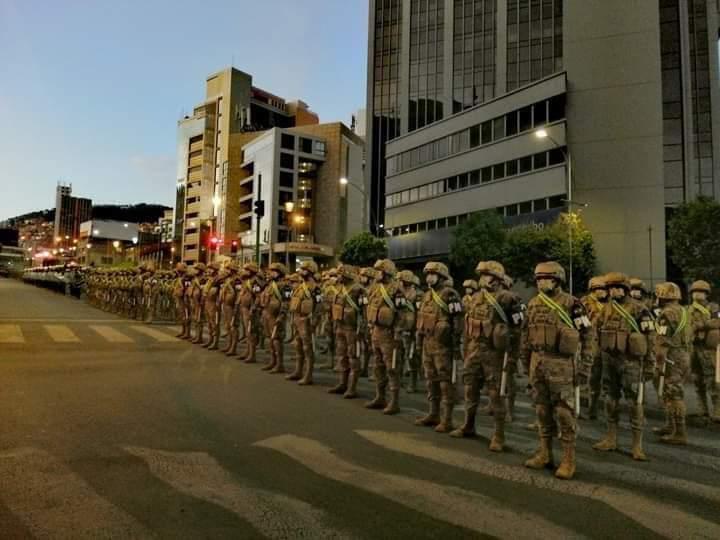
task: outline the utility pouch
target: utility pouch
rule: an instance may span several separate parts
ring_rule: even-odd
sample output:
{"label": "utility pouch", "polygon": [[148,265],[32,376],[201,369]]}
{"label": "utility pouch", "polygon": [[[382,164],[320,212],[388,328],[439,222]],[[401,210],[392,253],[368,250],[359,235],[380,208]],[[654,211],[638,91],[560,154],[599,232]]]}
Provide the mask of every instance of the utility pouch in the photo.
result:
{"label": "utility pouch", "polygon": [[377,324],[383,327],[388,328],[392,326],[395,318],[395,312],[388,307],[383,306],[378,309],[377,316]]}
{"label": "utility pouch", "polygon": [[332,320],[335,321],[341,321],[343,318],[344,312],[343,307],[342,305],[337,303],[333,303],[332,308]]}
{"label": "utility pouch", "polygon": [[493,330],[492,335],[492,344],[494,349],[504,351],[506,348],[508,340],[508,335],[509,333],[507,325],[503,324],[496,324]]}
{"label": "utility pouch", "polygon": [[577,353],[580,342],[580,334],[576,329],[563,326],[560,330],[558,349],[561,355],[574,355]]}
{"label": "utility pouch", "polygon": [[634,332],[629,335],[628,342],[628,350],[631,355],[637,357],[645,357],[648,351],[647,339],[645,335],[641,333]]}

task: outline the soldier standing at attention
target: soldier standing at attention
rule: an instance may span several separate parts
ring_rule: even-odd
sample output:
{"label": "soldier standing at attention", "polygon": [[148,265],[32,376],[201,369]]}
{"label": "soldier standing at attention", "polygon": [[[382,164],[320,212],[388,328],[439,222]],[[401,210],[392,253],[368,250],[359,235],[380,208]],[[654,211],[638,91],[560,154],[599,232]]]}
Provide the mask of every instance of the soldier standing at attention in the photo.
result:
{"label": "soldier standing at attention", "polygon": [[361,344],[360,349],[361,377],[368,377],[372,346],[371,345],[369,325],[367,319],[367,302],[375,282],[376,275],[375,270],[371,267],[365,267],[360,271],[359,278],[359,284],[365,289],[366,293],[364,299],[365,305],[362,306],[363,315],[361,325],[361,332],[360,336]]}
{"label": "soldier standing at attention", "polygon": [[290,301],[290,312],[293,316],[293,328],[295,336],[295,370],[285,378],[288,380],[297,381],[299,385],[311,385],[313,381],[313,372],[315,360],[313,337],[322,300],[322,293],[315,279],[318,268],[314,261],[303,261],[298,270],[300,281],[293,291]]}
{"label": "soldier standing at attention", "polygon": [[175,305],[176,320],[180,320],[181,324],[181,331],[176,337],[184,339],[188,336],[190,332],[189,315],[188,308],[186,304],[185,290],[189,283],[187,273],[187,266],[183,263],[177,263],[175,270],[175,278],[172,284],[172,295]]}
{"label": "soldier standing at attention", "polygon": [[[590,279],[587,295],[580,299],[585,309],[594,327],[603,310],[608,300],[608,293],[604,278],[597,276]],[[592,359],[592,366],[589,367],[590,375],[589,383],[586,387],[584,384],[582,390],[589,389],[589,418],[592,420],[597,419],[597,411],[602,388],[603,372],[603,363],[600,353],[595,343]]]}
{"label": "soldier standing at attention", "polygon": [[647,308],[640,302],[630,297],[630,282],[627,276],[618,272],[610,272],[604,279],[611,298],[596,321],[604,376],[603,384],[608,431],[604,439],[594,445],[594,449],[604,451],[612,451],[617,449],[617,435],[619,419],[619,405],[621,394],[625,399],[629,407],[631,428],[633,433],[632,458],[638,461],[648,460],[642,448],[642,441],[644,422],[644,389],[645,375],[651,368],[654,333],[654,324]]}
{"label": "soldier standing at attention", "polygon": [[478,285],[477,281],[469,279],[463,282],[463,286],[464,294],[462,298],[462,305],[466,313],[474,295],[478,290]]}
{"label": "soldier standing at attention", "polygon": [[236,303],[236,291],[238,266],[236,262],[232,261],[224,267],[221,276],[222,282],[219,292],[219,302],[222,322],[224,327],[227,338],[227,343],[221,352],[228,354],[232,350],[234,356],[236,349],[238,336],[237,328]]}
{"label": "soldier standing at attention", "polygon": [[[399,322],[398,309],[405,301],[399,283],[395,280],[396,270],[395,264],[390,259],[381,259],[375,262],[376,282],[372,288],[368,298],[367,313],[373,356],[373,374],[376,386],[376,394],[373,400],[364,404],[367,409],[382,409],[385,414],[395,414],[400,411],[399,402],[399,395],[400,383],[398,372],[399,365],[398,348],[396,329]],[[390,403],[386,399],[386,392],[389,384],[390,393]]]}
{"label": "soldier standing at attention", "polygon": [[285,333],[285,323],[291,291],[290,286],[283,281],[287,273],[287,269],[282,263],[271,263],[268,270],[268,281],[260,296],[259,302],[262,310],[261,318],[264,332],[269,343],[271,362],[261,369],[273,373],[285,373],[283,357],[283,345]]}
{"label": "soldier standing at attention", "polygon": [[[507,389],[507,371],[509,367],[511,350],[517,348],[520,326],[523,320],[522,305],[515,296],[503,289],[505,273],[504,267],[497,261],[481,261],[475,270],[479,275],[479,290],[466,305],[465,320],[465,335],[467,339],[464,356],[463,380],[465,392],[465,420],[462,426],[451,433],[453,437],[475,437],[475,422],[481,386],[486,384],[493,411],[495,428],[489,447],[491,451],[502,452],[504,444],[504,428],[506,417],[504,393]],[[505,370],[505,388],[502,388],[502,378]]]}
{"label": "soldier standing at attention", "polygon": [[213,350],[218,348],[219,335],[218,312],[218,301],[220,285],[219,278],[220,265],[215,262],[208,264],[206,275],[207,279],[203,289],[203,307],[205,316],[207,323],[209,336],[207,342],[200,344],[205,348]]}
{"label": "soldier standing at attention", "polygon": [[[516,381],[516,376],[518,368],[519,352],[519,340],[512,340],[506,369],[507,375],[506,398],[506,423],[512,423],[514,419],[515,404],[517,388]],[[510,276],[505,275],[503,279],[502,286],[503,290],[512,296],[514,303],[520,306],[520,314],[523,322],[527,308],[518,294],[513,291],[514,281]]]}
{"label": "soldier standing at attention", "polygon": [[656,363],[660,378],[660,394],[664,402],[670,425],[668,430],[657,431],[662,435],[660,441],[667,444],[687,445],[686,414],[686,407],[684,399],[684,383],[690,371],[690,354],[693,338],[689,311],[680,305],[681,295],[680,288],[674,283],[666,282],[657,285],[655,292],[660,309],[656,323]]}
{"label": "soldier standing at attention", "polygon": [[245,328],[245,332],[247,347],[246,355],[242,358],[243,362],[250,364],[257,362],[256,356],[256,352],[259,340],[260,327],[259,323],[260,309],[260,304],[259,299],[264,285],[258,276],[259,272],[259,267],[254,263],[246,263],[243,267],[242,276],[242,286],[238,292],[236,302],[239,308]]}
{"label": "soldier standing at attention", "polygon": [[[691,362],[691,367],[701,413],[704,419],[720,423],[720,385],[716,381],[716,354],[720,354],[718,347],[720,343],[720,309],[717,304],[709,302],[711,288],[708,282],[701,280],[694,282],[691,286],[690,291],[692,303],[689,307],[689,311],[694,335],[694,344]],[[708,405],[708,390],[712,401],[713,410],[711,415]]]}
{"label": "soldier standing at attention", "polygon": [[198,263],[193,266],[195,272],[195,276],[192,282],[191,291],[191,296],[192,318],[196,331],[195,337],[190,341],[195,344],[203,342],[204,319],[203,300],[203,290],[207,278],[205,276],[206,267],[204,263]]}
{"label": "soldier standing at attention", "polygon": [[559,424],[563,455],[560,465],[554,473],[558,479],[572,479],[576,469],[575,449],[577,428],[576,416],[579,412],[579,384],[578,380],[582,363],[581,357],[587,358],[583,365],[590,365],[593,339],[591,322],[579,300],[561,290],[565,280],[565,270],[556,262],[545,262],[537,265],[534,271],[538,293],[529,303],[526,318],[526,324],[521,336],[521,357],[530,376],[538,423],[539,447],[535,454],[525,462],[525,466],[534,469],[542,469],[553,464],[552,439],[556,424]]}
{"label": "soldier standing at attention", "polygon": [[356,277],[351,266],[340,264],[337,270],[338,284],[339,288],[334,296],[331,308],[331,315],[335,330],[336,359],[338,363],[339,383],[327,391],[332,394],[343,394],[343,398],[350,399],[357,397],[357,384],[360,373],[360,365],[357,353],[357,347],[360,325],[362,321],[362,309],[365,292],[364,288],[355,281]]}
{"label": "soldier standing at attention", "polygon": [[396,275],[405,299],[399,309],[398,335],[396,340],[400,343],[399,356],[401,362],[400,373],[401,383],[404,369],[406,365],[410,376],[410,382],[406,389],[408,393],[417,393],[418,363],[419,356],[415,348],[415,334],[417,314],[419,303],[418,287],[420,286],[420,279],[408,270],[403,270]]}
{"label": "soldier standing at attention", "polygon": [[[455,362],[459,355],[459,346],[462,329],[462,305],[460,297],[456,291],[447,285],[450,275],[445,264],[438,262],[428,262],[423,269],[428,289],[423,296],[417,318],[417,348],[422,351],[422,359],[429,404],[429,413],[415,420],[416,425],[433,427],[437,433],[447,433],[453,430],[452,415],[455,398]],[[439,413],[442,402],[442,414]]]}

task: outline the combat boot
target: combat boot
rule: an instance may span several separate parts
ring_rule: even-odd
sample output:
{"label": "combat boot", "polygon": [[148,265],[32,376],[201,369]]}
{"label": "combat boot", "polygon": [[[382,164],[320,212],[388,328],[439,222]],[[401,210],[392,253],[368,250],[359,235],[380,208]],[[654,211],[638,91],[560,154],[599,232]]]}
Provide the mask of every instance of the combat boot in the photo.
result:
{"label": "combat boot", "polygon": [[504,434],[504,415],[502,418],[498,415],[495,415],[495,430],[493,435],[489,446],[489,450],[495,452],[503,452],[505,439]]}
{"label": "combat boot", "polygon": [[559,466],[555,472],[555,477],[564,480],[569,480],[573,478],[576,471],[575,446],[574,442],[570,442],[562,441],[563,451],[563,457]]}
{"label": "combat boot", "polygon": [[347,385],[349,377],[349,371],[341,371],[338,384],[327,391],[330,394],[344,394],[347,390]]}
{"label": "combat boot", "polygon": [[601,451],[612,451],[617,450],[617,434],[618,424],[614,422],[608,422],[608,430],[606,436],[600,441],[593,445],[593,449]]}
{"label": "combat boot", "polygon": [[203,337],[204,329],[204,325],[201,323],[196,323],[196,336],[192,343],[197,344],[202,344],[204,340]]}
{"label": "combat boot", "polygon": [[352,370],[349,376],[348,387],[346,391],[343,395],[343,399],[353,399],[357,397],[357,384],[359,375],[358,371]]}
{"label": "combat boot", "polygon": [[237,330],[233,330],[230,334],[229,343],[227,349],[225,353],[228,357],[236,356],[237,352],[238,338],[238,334]]}
{"label": "combat boot", "polygon": [[552,440],[548,437],[541,437],[539,441],[539,446],[534,455],[523,463],[525,467],[533,469],[541,469],[553,466]]}
{"label": "combat boot", "polygon": [[400,412],[399,401],[399,389],[390,389],[390,400],[387,406],[383,410],[383,414],[388,415],[394,415]]}
{"label": "combat boot", "polygon": [[477,411],[473,408],[465,411],[465,418],[463,424],[459,427],[451,432],[450,435],[455,438],[470,438],[476,436],[475,424]]}
{"label": "combat boot", "polygon": [[437,426],[440,422],[439,409],[439,400],[435,399],[435,400],[430,401],[430,409],[427,415],[420,417],[416,418],[414,424],[420,426],[433,427]]}
{"label": "combat boot", "polygon": [[267,362],[265,364],[261,369],[261,371],[270,371],[275,368],[276,363],[276,359],[275,355],[271,350],[270,355],[270,360]]}
{"label": "combat boot", "polygon": [[707,395],[706,391],[702,390],[697,390],[697,397],[699,409],[699,413],[691,415],[705,419],[709,418],[710,414],[708,404]]}
{"label": "combat boot", "polygon": [[442,411],[441,422],[435,426],[434,431],[438,433],[449,433],[453,431],[454,427],[452,423],[452,416],[453,408],[452,404],[444,402],[442,404]]}
{"label": "combat boot", "polygon": [[670,404],[665,404],[665,424],[660,427],[656,427],[652,428],[653,433],[659,436],[669,435],[673,430],[673,426],[670,408]]}
{"label": "combat boot", "polygon": [[283,346],[281,342],[279,345],[279,349],[275,355],[275,366],[270,371],[271,374],[285,373],[284,360],[284,355]]}
{"label": "combat boot", "polygon": [[185,338],[186,330],[186,326],[184,322],[183,322],[181,327],[181,331],[177,334],[175,336],[176,338],[183,339]]}
{"label": "combat boot", "polygon": [[248,336],[247,343],[247,351],[246,355],[242,359],[242,361],[247,364],[252,364],[257,363],[256,356],[256,350],[257,344],[255,340],[249,337]]}
{"label": "combat boot", "polygon": [[632,454],[632,458],[637,461],[649,461],[642,447],[643,434],[642,430],[633,430]]}
{"label": "combat boot", "polygon": [[219,329],[216,329],[213,335],[212,334],[211,342],[208,348],[208,350],[218,350],[219,346]]}
{"label": "combat boot", "polygon": [[298,381],[298,384],[302,386],[311,385],[313,384],[314,356],[310,356],[306,361],[304,375],[302,379]]}
{"label": "combat boot", "polygon": [[376,385],[376,395],[374,399],[364,404],[364,407],[368,409],[383,409],[387,406],[386,397],[386,389],[384,386]]}
{"label": "combat boot", "polygon": [[302,377],[303,370],[303,366],[304,362],[302,357],[297,356],[295,362],[295,367],[294,371],[285,377],[286,380],[295,381],[299,381]]}
{"label": "combat boot", "polygon": [[681,401],[674,401],[671,408],[672,416],[673,431],[669,434],[662,436],[660,442],[667,444],[678,445],[687,445],[687,437],[685,411],[685,404]]}

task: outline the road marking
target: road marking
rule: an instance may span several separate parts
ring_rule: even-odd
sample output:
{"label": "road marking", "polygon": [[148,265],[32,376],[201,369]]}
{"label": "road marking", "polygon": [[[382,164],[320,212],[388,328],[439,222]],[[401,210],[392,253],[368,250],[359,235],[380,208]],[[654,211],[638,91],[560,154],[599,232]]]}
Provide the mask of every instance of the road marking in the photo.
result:
{"label": "road marking", "polygon": [[91,325],[88,327],[94,331],[102,337],[109,342],[116,343],[132,343],[133,339],[126,335],[120,332],[113,328],[106,326],[95,325]]}
{"label": "road marking", "polygon": [[227,509],[250,523],[263,535],[275,539],[298,538],[350,538],[351,536],[331,527],[326,513],[301,500],[266,490],[245,486],[235,477],[219,465],[215,459],[205,453],[195,452],[178,453],[135,447],[125,447],[126,451],[144,460],[148,465],[152,474],[178,491],[196,498],[202,499]]}
{"label": "road marking", "polygon": [[80,340],[71,329],[64,325],[44,325],[45,329],[52,339],[53,341],[61,343],[75,343],[80,341]]}
{"label": "road marking", "polygon": [[166,333],[156,329],[151,328],[146,326],[135,325],[130,327],[130,328],[139,333],[143,334],[152,338],[160,342],[179,342],[180,340]]}
{"label": "road marking", "polygon": [[720,538],[720,524],[713,523],[687,513],[666,504],[652,500],[624,489],[588,483],[580,481],[564,482],[540,473],[530,471],[520,466],[508,466],[478,455],[440,447],[426,441],[419,435],[374,431],[356,430],[359,435],[382,448],[399,452],[478,473],[484,475],[534,486],[539,488],[597,500],[606,504],[661,536],[676,538],[696,537],[701,538]]}
{"label": "road marking", "polygon": [[0,327],[0,343],[25,343],[25,340],[19,325],[6,324],[2,324]]}
{"label": "road marking", "polygon": [[63,463],[46,452],[31,448],[22,448],[0,454],[0,476],[3,480],[0,496],[3,502],[28,528],[35,538],[49,538],[68,535],[74,538],[147,538],[152,534],[131,516],[103,498]]}
{"label": "road marking", "polygon": [[457,487],[371,470],[342,459],[335,454],[332,449],[314,440],[288,434],[270,438],[254,443],[254,445],[275,450],[297,461],[317,474],[375,494],[430,516],[483,534],[505,538],[576,538],[580,536],[576,532],[555,524],[538,515],[507,507],[486,496]]}

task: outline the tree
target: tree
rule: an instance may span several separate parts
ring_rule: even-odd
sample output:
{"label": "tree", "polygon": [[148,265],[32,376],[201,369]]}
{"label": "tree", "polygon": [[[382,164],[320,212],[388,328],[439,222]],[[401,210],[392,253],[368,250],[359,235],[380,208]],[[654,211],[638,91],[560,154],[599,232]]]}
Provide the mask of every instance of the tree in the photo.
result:
{"label": "tree", "polygon": [[709,197],[701,197],[696,200],[679,206],[670,220],[668,228],[668,246],[672,260],[689,280],[703,279],[708,281],[715,287],[720,287],[720,234],[720,204]]}
{"label": "tree", "polygon": [[341,262],[359,267],[366,266],[371,266],[377,259],[387,258],[388,250],[385,240],[375,237],[368,231],[356,234],[345,241],[341,249],[339,257]]}
{"label": "tree", "polygon": [[514,228],[508,232],[504,263],[508,273],[516,279],[520,279],[530,286],[534,281],[534,268],[540,262],[554,260],[563,265],[569,276],[570,256],[569,228],[572,228],[573,248],[573,293],[584,290],[590,278],[594,275],[597,261],[592,236],[577,213],[562,214],[558,220],[547,226],[528,225]]}
{"label": "tree", "polygon": [[505,253],[506,235],[506,229],[502,216],[495,210],[486,210],[474,213],[464,222],[454,229],[450,249],[449,259],[453,269],[453,274],[457,276],[460,282],[464,279],[475,278],[475,267],[479,261],[488,260],[495,260],[502,261]]}

